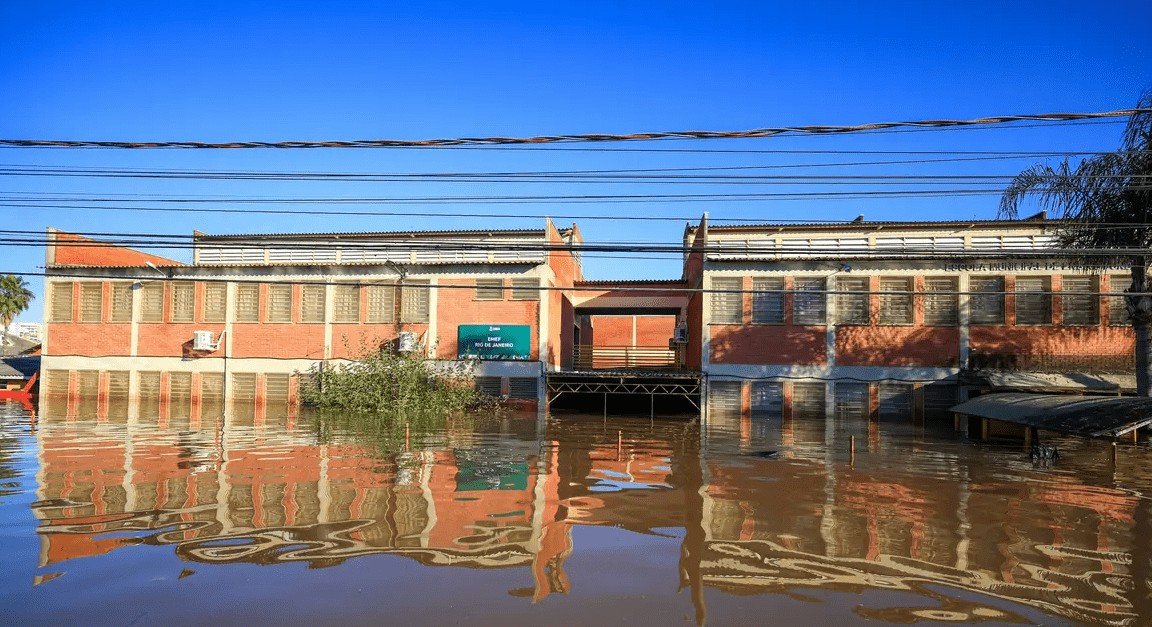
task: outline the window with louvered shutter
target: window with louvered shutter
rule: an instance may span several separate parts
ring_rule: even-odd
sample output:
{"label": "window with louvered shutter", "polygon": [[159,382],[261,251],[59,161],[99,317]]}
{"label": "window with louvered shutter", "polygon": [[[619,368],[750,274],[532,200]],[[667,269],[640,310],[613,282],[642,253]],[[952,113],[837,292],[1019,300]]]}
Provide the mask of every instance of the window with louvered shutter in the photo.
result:
{"label": "window with louvered shutter", "polygon": [[100,374],[98,370],[81,370],[77,372],[77,395],[84,400],[95,400],[99,394]]}
{"label": "window with louvered shutter", "polygon": [[430,282],[426,280],[413,280],[405,283],[401,289],[401,323],[427,323],[429,319],[429,302]]}
{"label": "window with louvered shutter", "polygon": [[1016,277],[1016,296],[1015,300],[1016,320],[1016,325],[1044,325],[1051,324],[1051,308],[1052,300],[1050,290],[1050,279],[1046,277]]}
{"label": "window with louvered shutter", "polygon": [[796,278],[794,282],[793,315],[793,325],[824,325],[826,317],[826,306],[825,279],[808,279]]}
{"label": "window with louvered shutter", "polygon": [[259,298],[260,286],[257,284],[237,284],[236,291],[235,322],[259,322]]}
{"label": "window with louvered shutter", "polygon": [[111,284],[111,306],[109,322],[118,323],[131,322],[132,318],[132,306],[133,302],[132,297],[132,283],[126,282],[115,282]]}
{"label": "window with louvered shutter", "polygon": [[795,382],[793,386],[793,416],[798,417],[810,417],[821,416],[825,415],[826,399],[826,391],[825,384],[821,382]]}
{"label": "window with louvered shutter", "polygon": [[779,382],[753,382],[750,387],[751,418],[758,419],[778,418],[782,416],[783,404],[783,384]]}
{"label": "window with louvered shutter", "polygon": [[924,282],[924,294],[923,298],[924,312],[924,324],[930,326],[956,326],[959,322],[959,316],[958,279],[954,277],[925,277]]}
{"label": "window with louvered shutter", "polygon": [[157,371],[143,371],[138,373],[139,387],[138,393],[141,397],[148,398],[158,398],[160,394],[161,384],[161,374]]}
{"label": "window with louvered shutter", "polygon": [[334,295],[334,321],[342,323],[358,323],[360,320],[359,312],[360,308],[360,287],[357,285],[336,285]]}
{"label": "window with louvered shutter", "polygon": [[224,385],[224,377],[222,373],[202,373],[201,378],[201,397],[204,402],[221,402],[223,399]]}
{"label": "window with louvered shutter", "polygon": [[169,372],[169,397],[173,400],[180,400],[187,401],[191,399],[192,395],[192,373],[188,372]]}
{"label": "window with louvered shutter", "polygon": [[291,378],[289,374],[285,373],[269,373],[264,375],[265,379],[265,397],[267,402],[272,403],[287,403],[291,392]]}
{"label": "window with louvered shutter", "polygon": [[1109,292],[1113,294],[1108,297],[1109,321],[1109,325],[1116,326],[1127,326],[1131,324],[1126,305],[1126,297],[1121,293],[1130,288],[1132,280],[1130,275],[1110,275],[1110,285]]}
{"label": "window with louvered shutter", "polygon": [[516,278],[512,279],[512,287],[511,296],[512,300],[539,300],[540,296],[540,280],[537,278]]}
{"label": "window with louvered shutter", "polygon": [[204,322],[225,322],[227,311],[227,283],[206,283],[204,291],[203,318]]}
{"label": "window with louvered shutter", "polygon": [[727,381],[713,380],[709,382],[707,394],[708,412],[717,418],[739,416],[741,411],[742,381]]}
{"label": "window with louvered shutter", "polygon": [[1099,322],[1099,309],[1098,281],[1096,276],[1063,276],[1062,281],[1062,294],[1061,298],[1062,324],[1066,326],[1097,326]]}
{"label": "window with louvered shutter", "polygon": [[395,287],[391,285],[375,285],[367,287],[367,318],[369,323],[385,323],[390,324],[395,322]]}
{"label": "window with louvered shutter", "polygon": [[110,401],[117,401],[122,402],[128,400],[129,396],[129,387],[130,373],[127,371],[108,371],[108,396]]}
{"label": "window with louvered shutter", "polygon": [[326,294],[324,285],[301,285],[301,322],[318,323],[325,322],[326,312],[326,304],[325,302]]}
{"label": "window with louvered shutter", "polygon": [[867,419],[870,412],[870,399],[869,384],[865,383],[843,382],[836,382],[834,386],[834,415],[840,419]]}
{"label": "window with louvered shutter", "polygon": [[714,278],[711,282],[710,302],[711,324],[739,324],[743,323],[742,308],[742,278]]}
{"label": "window with louvered shutter", "polygon": [[232,377],[230,394],[233,400],[238,401],[253,401],[256,397],[257,381],[257,377],[256,373],[233,373]]}
{"label": "window with louvered shutter", "polygon": [[170,287],[171,303],[171,322],[194,322],[195,284],[190,282],[173,283]]}
{"label": "window with louvered shutter", "polygon": [[475,284],[476,285],[474,297],[475,300],[504,300],[504,279],[476,279]]}
{"label": "window with louvered shutter", "polygon": [[497,397],[501,395],[501,377],[474,377],[474,389],[481,394]]}
{"label": "window with louvered shutter", "polygon": [[757,324],[784,324],[785,317],[784,278],[761,277],[752,279],[752,323]]}
{"label": "window with louvered shutter", "polygon": [[141,300],[141,322],[163,322],[164,296],[164,284],[160,282],[149,282],[143,284],[139,291]]}
{"label": "window with louvered shutter", "polygon": [[836,290],[841,293],[836,294],[837,312],[836,322],[841,325],[870,325],[869,308],[869,282],[867,278],[847,277],[838,277],[836,283]]}
{"label": "window with louvered shutter", "polygon": [[972,277],[969,281],[969,295],[970,325],[1001,325],[1005,323],[1004,277]]}
{"label": "window with louvered shutter", "polygon": [[63,283],[55,282],[51,286],[51,299],[50,322],[72,322],[73,316],[73,289],[74,283],[70,282]]}
{"label": "window with louvered shutter", "polygon": [[288,284],[269,284],[267,298],[267,322],[284,323],[292,321],[292,285]]}
{"label": "window with louvered shutter", "polygon": [[516,399],[534,400],[538,398],[538,379],[534,377],[511,377],[509,380],[509,398]]}
{"label": "window with louvered shutter", "polygon": [[912,417],[913,386],[905,384],[881,383],[878,386],[878,396],[879,404],[878,413],[882,416],[889,416]]}
{"label": "window with louvered shutter", "polygon": [[911,278],[894,278],[882,277],[879,281],[879,324],[886,325],[904,325],[913,323],[913,313],[912,300],[913,282]]}
{"label": "window with louvered shutter", "polygon": [[99,323],[101,319],[102,297],[102,283],[85,282],[80,284],[80,322],[91,323]]}

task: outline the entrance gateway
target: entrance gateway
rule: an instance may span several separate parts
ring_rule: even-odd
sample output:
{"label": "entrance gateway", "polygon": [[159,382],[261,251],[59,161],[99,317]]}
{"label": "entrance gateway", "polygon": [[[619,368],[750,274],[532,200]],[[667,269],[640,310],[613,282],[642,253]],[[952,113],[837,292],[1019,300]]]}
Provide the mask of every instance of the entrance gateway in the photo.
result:
{"label": "entrance gateway", "polygon": [[574,284],[573,312],[578,324],[573,334],[571,360],[564,369],[544,373],[545,393],[549,409],[552,402],[568,394],[603,398],[604,414],[608,415],[608,395],[649,396],[649,415],[655,415],[656,397],[681,397],[699,412],[702,406],[702,373],[688,368],[686,319],[688,301],[683,280],[579,281]]}

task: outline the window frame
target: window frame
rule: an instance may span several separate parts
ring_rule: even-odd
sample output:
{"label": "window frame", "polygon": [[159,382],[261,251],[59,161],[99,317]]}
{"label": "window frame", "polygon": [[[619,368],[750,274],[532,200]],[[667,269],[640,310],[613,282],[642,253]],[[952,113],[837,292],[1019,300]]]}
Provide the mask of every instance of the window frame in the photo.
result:
{"label": "window frame", "polygon": [[[793,326],[826,326],[828,318],[827,295],[827,277],[793,277]],[[802,308],[812,305],[812,311],[807,311]],[[807,320],[820,320],[817,322],[811,322]]]}
{"label": "window frame", "polygon": [[505,300],[505,280],[502,278],[475,278],[474,283],[473,300],[478,301],[501,301]]}
{"label": "window frame", "polygon": [[[1108,326],[1116,327],[1131,326],[1131,321],[1127,310],[1126,295],[1108,295]],[[1130,274],[1109,274],[1109,293],[1117,293],[1124,292],[1132,286],[1132,278]],[[1118,279],[1124,285],[1117,285]]]}
{"label": "window frame", "polygon": [[[265,308],[265,321],[269,323],[291,323],[293,319],[293,288],[292,284],[274,283],[267,284],[267,296],[264,304]],[[284,292],[286,292],[287,298],[287,312],[283,311],[283,302],[280,303],[281,307],[276,307],[277,300],[283,300],[284,296]]]}
{"label": "window frame", "polygon": [[[256,283],[237,283],[236,288],[235,305],[233,313],[233,322],[238,323],[250,324],[261,322],[260,318],[261,308],[261,293],[260,284]],[[243,302],[254,290],[255,300],[251,305]]]}
{"label": "window frame", "polygon": [[[366,295],[366,312],[365,319],[367,323],[376,324],[395,324],[397,317],[397,285],[369,285],[365,287]],[[373,306],[383,302],[382,306],[376,307]]]}
{"label": "window frame", "polygon": [[[1095,327],[1100,326],[1100,288],[1101,282],[1098,275],[1062,275],[1060,296],[1061,326],[1086,327]],[[1088,314],[1089,322],[1069,322],[1069,317],[1077,318],[1076,306],[1083,307]],[[1088,290],[1068,290],[1069,281],[1078,282],[1084,279],[1088,279]]]}
{"label": "window frame", "polygon": [[[431,312],[430,293],[432,288],[430,279],[422,279],[420,280],[409,280],[401,285],[399,319],[401,324],[426,324],[430,322]],[[410,311],[414,306],[419,308],[414,312]],[[412,316],[413,312],[417,315]]]}
{"label": "window frame", "polygon": [[[709,325],[740,325],[744,324],[743,307],[743,277],[713,277],[710,282],[709,303]],[[730,310],[726,314],[724,309]]]}
{"label": "window frame", "polygon": [[133,316],[134,291],[132,287],[134,283],[123,281],[110,282],[110,300],[109,317],[107,322],[119,324],[132,322]]}
{"label": "window frame", "polygon": [[[878,287],[878,313],[877,324],[881,326],[912,326],[915,322],[915,281],[913,277],[880,276]],[[886,305],[895,301],[903,301],[906,312],[906,319],[895,321],[886,321]],[[898,289],[885,289],[886,282],[890,284],[897,281],[903,285]]]}
{"label": "window frame", "polygon": [[[161,281],[147,281],[142,283],[139,291],[140,297],[140,323],[146,323],[155,324],[164,322],[164,309],[166,293],[165,283]],[[149,302],[151,298],[156,302]],[[158,304],[158,310],[154,308]]]}
{"label": "window frame", "polygon": [[750,322],[757,325],[785,325],[787,316],[786,285],[784,277],[752,277],[751,315]]}
{"label": "window frame", "polygon": [[[78,322],[88,324],[97,324],[103,321],[103,282],[84,281],[86,282],[80,282],[80,292],[79,317]],[[95,298],[95,318],[91,319],[85,316],[86,306],[86,300],[91,297],[94,292]]]}
{"label": "window frame", "polygon": [[[969,277],[969,326],[1003,326],[1007,324],[1007,313],[1005,287],[1005,278],[1003,275]],[[986,318],[978,318],[978,305],[985,300],[998,303],[999,315]],[[974,281],[983,284],[987,282],[999,281],[999,290],[990,290],[978,288],[972,285]]]}
{"label": "window frame", "polygon": [[[310,324],[321,324],[326,323],[328,314],[327,307],[327,285],[304,284],[300,286],[300,315],[299,319],[301,323]],[[314,313],[313,300],[319,295],[319,319],[312,315]]]}
{"label": "window frame", "polygon": [[[75,316],[75,282],[60,282],[52,281],[50,294],[51,302],[48,314],[50,323],[73,323]],[[64,301],[65,297],[67,302],[65,307]],[[66,312],[67,316],[60,315]]]}
{"label": "window frame", "polygon": [[[951,327],[960,326],[959,277],[951,276],[926,276],[923,280],[922,300],[923,318],[923,325],[935,327]],[[934,317],[930,320],[930,309],[930,303],[944,303],[943,309],[951,314],[943,321]],[[947,281],[949,285],[947,289],[929,288],[936,281],[942,282]]]}
{"label": "window frame", "polygon": [[[1051,326],[1053,322],[1053,297],[1051,276],[1029,276],[1015,276],[1014,295],[1014,326]],[[1033,320],[1029,317],[1034,314],[1027,304],[1034,300],[1040,305],[1039,310],[1042,316]],[[1021,282],[1040,281],[1041,290],[1021,289]],[[1029,321],[1021,321],[1022,313],[1026,315]],[[1022,307],[1022,303],[1026,304]]]}
{"label": "window frame", "polygon": [[[173,282],[166,291],[169,308],[169,321],[173,323],[195,323],[195,283],[189,282]],[[178,303],[180,297],[185,297],[186,301]],[[177,307],[179,303],[183,309],[178,313]]]}
{"label": "window frame", "polygon": [[[205,282],[204,286],[203,297],[200,308],[202,321],[206,323],[226,323],[228,319],[228,284],[219,282]],[[220,301],[219,315],[209,315],[214,312],[209,306],[210,301],[214,301],[218,297]]]}
{"label": "window frame", "polygon": [[541,286],[541,280],[537,277],[527,277],[523,278],[511,278],[511,300],[528,301],[536,301],[540,300]]}
{"label": "window frame", "polygon": [[[836,278],[835,310],[837,326],[871,326],[870,287],[870,278],[856,276],[850,277],[842,276]],[[851,289],[843,284],[850,282],[855,283],[863,282],[863,289]]]}
{"label": "window frame", "polygon": [[333,285],[333,306],[332,319],[333,323],[346,324],[359,324],[361,320],[361,309],[360,305],[361,295],[361,288],[360,284],[338,283]]}

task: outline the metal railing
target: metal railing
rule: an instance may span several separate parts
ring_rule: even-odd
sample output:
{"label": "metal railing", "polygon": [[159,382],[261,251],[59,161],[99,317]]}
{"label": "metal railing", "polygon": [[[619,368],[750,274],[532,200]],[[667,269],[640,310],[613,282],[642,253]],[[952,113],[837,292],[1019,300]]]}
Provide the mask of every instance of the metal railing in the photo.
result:
{"label": "metal railing", "polygon": [[575,345],[573,357],[573,368],[579,370],[615,370],[622,369],[645,370],[679,370],[683,368],[682,363],[683,347],[672,349],[656,346],[607,346]]}

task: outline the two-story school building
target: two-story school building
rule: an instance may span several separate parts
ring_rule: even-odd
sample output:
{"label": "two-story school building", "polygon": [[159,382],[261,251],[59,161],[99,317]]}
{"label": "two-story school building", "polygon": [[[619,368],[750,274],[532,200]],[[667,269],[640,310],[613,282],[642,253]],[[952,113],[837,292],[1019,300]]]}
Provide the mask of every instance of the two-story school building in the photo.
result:
{"label": "two-story school building", "polygon": [[[709,379],[713,406],[778,412],[780,406],[870,414],[950,407],[972,387],[1074,388],[1119,391],[1134,385],[1134,334],[1120,293],[1131,284],[1128,268],[1087,265],[1057,251],[1056,223],[1040,215],[1022,221],[878,222],[712,226],[705,221],[685,230],[686,276],[690,285],[701,288],[689,305],[689,328],[697,330],[690,356]],[[960,373],[975,373],[958,387]],[[1015,373],[1007,383],[995,373]]]}
{"label": "two-story school building", "polygon": [[[1083,263],[1057,249],[1056,223],[1041,216],[1013,221],[884,222],[712,225],[705,218],[685,228],[682,277],[676,280],[587,281],[581,267],[579,227],[511,230],[239,235],[193,235],[190,265],[58,231],[49,231],[42,390],[48,394],[116,397],[155,396],[189,400],[239,397],[293,401],[299,377],[323,361],[354,359],[362,348],[386,342],[444,364],[474,363],[478,388],[517,399],[547,401],[562,391],[615,395],[626,389],[693,397],[696,383],[624,380],[630,371],[693,376],[715,407],[784,415],[787,410],[875,415],[948,408],[975,386],[1123,392],[1134,385],[1134,337],[1120,293],[1129,285],[1128,268]],[[611,372],[615,382],[596,382],[596,371]],[[563,378],[571,372],[588,372],[587,378]]]}
{"label": "two-story school building", "polygon": [[91,394],[134,397],[139,394],[191,399],[223,397],[226,384],[238,396],[294,400],[297,378],[323,360],[354,359],[363,348],[393,342],[400,349],[447,362],[475,359],[476,383],[487,392],[533,401],[540,397],[542,371],[559,369],[572,359],[572,339],[581,321],[573,316],[569,287],[582,278],[579,228],[559,229],[549,220],[543,229],[468,231],[246,235],[194,235],[191,265],[61,232],[49,231],[43,391],[55,395]]}

